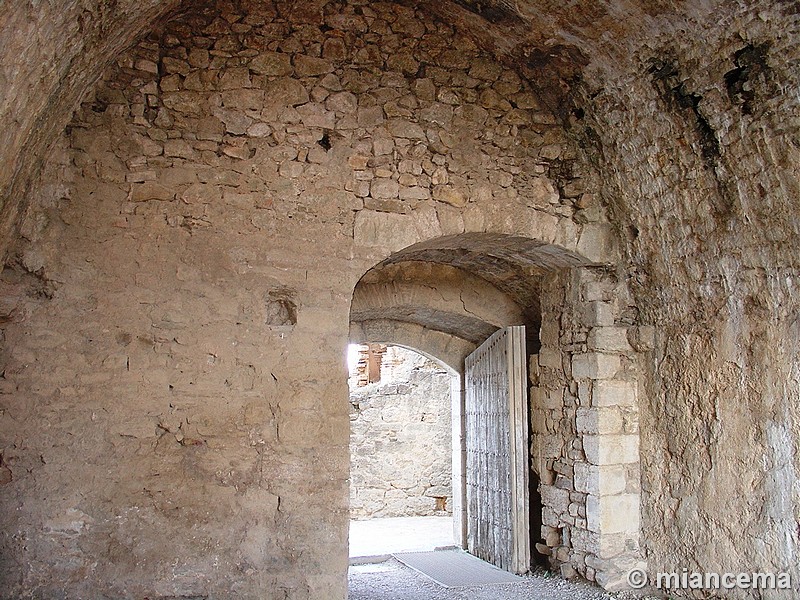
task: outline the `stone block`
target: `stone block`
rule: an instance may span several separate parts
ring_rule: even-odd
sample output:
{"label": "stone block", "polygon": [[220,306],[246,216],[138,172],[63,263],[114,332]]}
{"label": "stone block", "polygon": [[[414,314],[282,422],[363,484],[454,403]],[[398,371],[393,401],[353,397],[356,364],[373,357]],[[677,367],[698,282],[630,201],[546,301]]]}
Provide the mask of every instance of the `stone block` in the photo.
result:
{"label": "stone block", "polygon": [[301,82],[295,79],[286,77],[282,77],[269,82],[265,87],[265,103],[278,106],[296,106],[309,102],[309,97],[308,92]]}
{"label": "stone block", "polygon": [[543,506],[547,506],[553,510],[558,514],[566,514],[570,503],[569,492],[563,489],[548,485],[541,485],[540,492]]}
{"label": "stone block", "polygon": [[[371,128],[376,126],[385,121],[385,117],[383,109],[381,106],[367,106],[365,107],[359,107],[357,113],[357,122],[359,127]],[[376,154],[379,154],[376,150]]]}
{"label": "stone block", "polygon": [[[571,490],[574,486],[572,479],[560,474],[556,476],[555,486],[561,489],[567,490],[567,491]],[[573,516],[571,511],[570,509],[569,513]]]}
{"label": "stone block", "polygon": [[593,301],[586,304],[583,311],[583,325],[590,327],[604,326],[613,326],[615,321],[613,305],[609,303],[600,301]]}
{"label": "stone block", "polygon": [[589,223],[583,226],[577,246],[577,251],[591,261],[595,263],[614,263],[617,257],[617,248],[615,235],[612,226],[608,223]]}
{"label": "stone block", "polygon": [[428,188],[417,186],[410,187],[402,187],[399,191],[399,195],[402,200],[426,200],[430,198],[430,192]]}
{"label": "stone block", "polygon": [[550,389],[545,391],[541,399],[542,401],[542,407],[546,409],[555,410],[562,409],[564,406],[564,392],[560,389]]}
{"label": "stone block", "polygon": [[544,526],[550,526],[556,528],[561,526],[562,524],[558,514],[552,509],[546,506],[543,506],[542,511],[542,522]]}
{"label": "stone block", "polygon": [[221,142],[225,131],[225,126],[221,120],[213,116],[209,116],[198,120],[195,130],[196,135],[198,140],[203,140]]}
{"label": "stone block", "polygon": [[399,176],[398,181],[402,186],[411,188],[417,186],[419,183],[419,178],[409,174],[404,173]]}
{"label": "stone block", "polygon": [[527,202],[529,206],[547,206],[551,204],[557,204],[559,201],[559,195],[557,190],[550,179],[546,177],[537,177],[531,179],[529,183],[530,189]]}
{"label": "stone block", "polygon": [[325,110],[324,105],[317,103],[308,103],[297,108],[301,117],[301,121],[305,127],[310,128],[324,129],[331,130],[335,128],[335,113],[330,111]]}
{"label": "stone block", "polygon": [[181,139],[169,139],[164,144],[164,155],[170,157],[176,157],[188,159],[193,159],[197,156],[195,150],[185,141]]}
{"label": "stone block", "polygon": [[537,96],[531,92],[525,91],[516,93],[512,96],[515,105],[519,108],[529,110],[536,110],[541,108],[539,100]]}
{"label": "stone block", "polygon": [[540,350],[539,355],[539,366],[555,369],[560,369],[562,366],[562,359],[561,352],[556,349],[542,347]]}
{"label": "stone block", "polygon": [[639,462],[639,435],[622,435],[585,435],[583,441],[584,450],[587,461],[595,465],[631,464]]}
{"label": "stone block", "polygon": [[591,495],[587,498],[587,523],[589,530],[602,534],[629,533],[638,534],[640,523],[640,499],[638,494],[619,494],[621,495],[599,497]]}
{"label": "stone block", "polygon": [[607,286],[604,282],[590,281],[584,284],[583,291],[583,299],[588,302],[597,301],[603,301],[607,296]]}
{"label": "stone block", "polygon": [[156,175],[155,171],[141,171],[137,172],[131,172],[127,173],[125,178],[126,182],[133,183],[141,183],[149,181],[153,181],[156,179]]}
{"label": "stone block", "polygon": [[135,66],[136,69],[144,72],[154,74],[158,74],[158,65],[154,62],[149,60],[141,59],[136,61]]}
{"label": "stone block", "polygon": [[409,214],[408,206],[402,201],[395,199],[375,199],[371,197],[367,197],[363,202],[364,209],[365,208],[382,212],[386,212],[404,214]]}
{"label": "stone block", "polygon": [[424,495],[430,497],[451,497],[451,490],[450,486],[433,486],[424,491]]}
{"label": "stone block", "polygon": [[458,189],[450,185],[438,185],[434,187],[433,196],[435,200],[448,204],[455,207],[462,207],[466,204],[467,200],[464,194]]}
{"label": "stone block", "polygon": [[201,69],[205,69],[210,64],[210,58],[208,50],[200,48],[193,48],[189,51],[188,58],[189,64],[193,67]]}
{"label": "stone block", "polygon": [[623,418],[621,413],[612,407],[596,408],[582,408],[577,409],[576,420],[576,425],[577,431],[581,433],[600,434],[613,434],[622,433],[623,429]]}
{"label": "stone block", "polygon": [[212,185],[198,183],[190,186],[180,194],[180,199],[187,204],[209,204],[219,202],[222,196],[220,187]]}
{"label": "stone block", "polygon": [[356,111],[358,102],[356,96],[350,92],[342,91],[343,92],[336,93],[327,98],[326,103],[328,110],[340,112],[346,114],[352,114]]}
{"label": "stone block", "polygon": [[623,352],[631,352],[633,349],[628,340],[626,327],[612,327],[606,326],[604,327],[594,327],[589,333],[587,340],[588,347],[592,350]]}
{"label": "stone block", "polygon": [[632,382],[616,380],[600,380],[593,383],[592,396],[592,406],[597,407],[608,407],[612,406],[631,407],[635,407],[637,404],[636,383]]}
{"label": "stone block", "polygon": [[294,179],[300,176],[303,172],[305,168],[303,163],[296,161],[289,160],[281,164],[278,171],[281,176],[290,179]]}
{"label": "stone block", "polygon": [[428,107],[419,112],[419,116],[422,121],[426,123],[436,124],[443,127],[448,127],[453,117],[453,110],[452,106],[436,102],[434,102]]}
{"label": "stone block", "polygon": [[571,537],[572,546],[575,551],[586,554],[595,554],[599,551],[600,545],[600,535],[595,532],[583,529],[576,528],[572,530]]}
{"label": "stone block", "polygon": [[544,406],[544,401],[545,391],[542,387],[534,386],[529,389],[529,401],[530,405],[534,412],[541,413],[541,410]]}
{"label": "stone block", "polygon": [[163,153],[163,146],[158,142],[147,137],[139,135],[135,135],[133,138],[139,147],[142,154],[149,157],[158,156]]}
{"label": "stone block", "polygon": [[621,465],[608,465],[600,466],[583,462],[577,462],[574,466],[574,482],[576,490],[598,496],[606,496],[619,494],[625,491],[627,483],[627,472],[625,467]]}
{"label": "stone block", "polygon": [[614,534],[610,533],[601,534],[599,548],[597,555],[597,560],[604,560],[627,556],[636,555],[640,553],[639,532],[626,532]]}
{"label": "stone block", "polygon": [[263,52],[252,59],[249,65],[250,70],[257,74],[279,77],[291,75],[293,71],[289,55],[287,54],[275,52]]}
{"label": "stone block", "polygon": [[[547,531],[543,532],[542,536],[544,539],[547,546],[551,548],[558,546],[561,542],[561,535],[559,530],[554,528],[546,527]],[[543,530],[546,528],[542,527]]]}
{"label": "stone block", "polygon": [[243,111],[248,111],[259,112],[264,102],[263,98],[264,94],[263,90],[251,89],[236,89],[221,93],[223,106],[233,109]]}
{"label": "stone block", "polygon": [[426,136],[422,127],[416,123],[402,119],[393,119],[389,121],[388,126],[389,132],[395,137],[400,138],[422,140],[426,140]]}
{"label": "stone block", "polygon": [[464,232],[464,221],[461,212],[457,209],[447,205],[441,204],[436,207],[436,212],[444,235],[460,234]]}
{"label": "stone block", "polygon": [[294,65],[297,75],[301,77],[313,76],[319,76],[333,71],[333,64],[328,60],[302,54],[297,54],[294,58]]}
{"label": "stone block", "polygon": [[251,85],[250,74],[248,69],[244,67],[235,67],[224,70],[222,73],[219,80],[219,88],[222,90],[234,90],[244,88],[249,88]]}
{"label": "stone block", "polygon": [[620,356],[594,352],[574,354],[572,361],[572,374],[574,379],[609,379],[615,376],[621,365]]}
{"label": "stone block", "polygon": [[162,98],[165,106],[177,112],[189,115],[202,116],[206,111],[206,100],[204,96],[197,92],[191,91],[183,91],[179,92],[165,93]]}
{"label": "stone block", "polygon": [[246,132],[248,136],[252,137],[261,138],[269,136],[272,132],[272,128],[266,123],[259,122],[255,123],[248,128]]}
{"label": "stone block", "polygon": [[347,55],[347,47],[342,39],[338,38],[327,38],[323,45],[322,57],[327,59],[336,61],[345,59]]}
{"label": "stone block", "polygon": [[246,133],[248,128],[253,124],[254,120],[243,113],[237,110],[222,108],[218,108],[214,110],[214,116],[221,121],[224,125],[226,132],[235,135],[242,135]]}
{"label": "stone block", "polygon": [[590,380],[585,380],[578,383],[578,398],[581,406],[587,407],[591,405],[593,382]]}
{"label": "stone block", "polygon": [[393,251],[404,248],[418,241],[412,217],[408,215],[362,210],[357,213],[354,226],[354,240],[357,245],[385,247]]}
{"label": "stone block", "polygon": [[174,199],[175,193],[172,189],[157,183],[151,182],[146,182],[139,184],[133,184],[131,187],[130,197],[129,198],[131,202],[143,202],[152,200],[167,201]]}
{"label": "stone block", "polygon": [[546,160],[553,160],[557,159],[560,155],[562,150],[561,145],[557,144],[550,144],[542,147],[539,151],[539,156]]}
{"label": "stone block", "polygon": [[418,239],[430,239],[441,236],[442,234],[436,211],[432,206],[423,204],[414,209],[411,214],[415,230],[415,237]]}
{"label": "stone block", "polygon": [[596,582],[606,590],[611,592],[629,589],[628,574],[632,569],[640,569],[646,571],[647,567],[647,563],[642,561],[631,562],[626,560],[617,565],[617,561],[606,561],[603,570],[597,570],[596,577]]}
{"label": "stone block", "polygon": [[546,556],[550,556],[552,552],[550,547],[547,545],[540,543],[536,543],[535,546],[536,551],[540,554]]}
{"label": "stone block", "polygon": [[650,326],[633,327],[630,338],[631,344],[637,351],[644,352],[654,349],[656,334],[655,327]]}
{"label": "stone block", "polygon": [[371,194],[373,198],[380,199],[393,199],[398,197],[399,193],[399,185],[395,180],[379,178],[372,181],[371,186]]}
{"label": "stone block", "polygon": [[539,356],[538,354],[532,354],[529,359],[529,380],[532,385],[538,385],[540,373]]}

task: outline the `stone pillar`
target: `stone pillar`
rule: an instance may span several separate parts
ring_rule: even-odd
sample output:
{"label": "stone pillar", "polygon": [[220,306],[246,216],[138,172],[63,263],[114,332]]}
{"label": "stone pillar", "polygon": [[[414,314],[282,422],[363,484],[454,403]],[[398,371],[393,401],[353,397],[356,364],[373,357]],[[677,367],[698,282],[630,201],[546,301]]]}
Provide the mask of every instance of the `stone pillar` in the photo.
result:
{"label": "stone pillar", "polygon": [[[637,382],[616,379],[616,373],[595,371],[583,372],[575,369],[576,360],[581,361],[587,355],[575,355],[573,359],[573,377],[579,378],[579,392],[580,406],[577,410],[576,427],[583,444],[585,460],[574,463],[574,491],[586,494],[584,511],[586,536],[575,539],[583,544],[585,572],[606,589],[621,589],[627,586],[626,574],[633,568],[641,566],[639,548],[640,512],[640,487]],[[625,330],[620,328],[602,326],[591,329],[590,338],[603,330]],[[613,362],[619,356],[606,355]],[[615,351],[607,344],[602,350]],[[574,549],[582,549],[575,542]]]}
{"label": "stone pillar", "polygon": [[542,541],[537,548],[564,577],[578,573],[610,590],[626,588],[629,569],[643,566],[639,545],[640,513],[640,494],[637,354],[627,339],[634,326],[625,289],[603,270],[586,267],[549,277],[543,285],[541,347],[535,366],[531,366],[532,452],[533,469],[540,471],[543,512]]}

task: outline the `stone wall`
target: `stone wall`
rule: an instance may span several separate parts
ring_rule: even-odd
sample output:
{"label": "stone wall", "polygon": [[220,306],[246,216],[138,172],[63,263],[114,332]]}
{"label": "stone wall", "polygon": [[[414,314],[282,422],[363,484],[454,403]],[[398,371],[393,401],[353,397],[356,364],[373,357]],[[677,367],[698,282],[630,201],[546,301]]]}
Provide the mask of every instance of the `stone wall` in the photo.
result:
{"label": "stone wall", "polygon": [[[792,572],[795,586],[800,585],[797,568],[800,543],[800,452],[798,446],[798,356],[797,243],[800,224],[793,206],[798,194],[800,118],[796,39],[800,29],[796,7],[774,2],[760,7],[748,3],[710,15],[722,27],[700,30],[689,26],[686,35],[653,37],[641,50],[628,76],[606,83],[606,92],[593,99],[591,130],[606,132],[602,149],[586,144],[609,177],[603,190],[626,244],[627,273],[642,324],[655,326],[655,347],[646,354],[640,409],[644,535],[643,541],[653,572],[679,565],[697,571],[755,570]],[[783,598],[787,592],[765,592],[763,598]],[[747,590],[738,597],[757,597]]]}
{"label": "stone wall", "polygon": [[[59,4],[14,2],[1,25],[0,120],[10,139],[0,150],[0,243],[8,258],[0,282],[0,486],[0,587],[4,598],[32,596],[344,598],[348,504],[347,395],[342,359],[352,290],[364,272],[407,245],[447,235],[484,233],[528,238],[613,268],[567,272],[544,260],[536,277],[548,277],[534,404],[546,528],[542,546],[557,566],[603,581],[623,539],[630,559],[643,552],[651,570],[792,570],[797,586],[799,498],[797,268],[798,126],[797,11],[793,2],[553,2],[419,3],[416,10],[389,3],[194,3],[167,17],[177,2],[67,0]],[[636,427],[631,395],[635,376],[641,439],[642,533],[602,531],[604,507],[635,491],[636,467],[624,454],[595,465],[587,441],[600,434],[630,445]],[[433,337],[402,320],[407,335],[462,356],[470,346],[455,328]],[[585,479],[603,474],[618,484],[604,489]]]}
{"label": "stone wall", "polygon": [[543,508],[541,541],[536,548],[567,578],[577,573],[610,589],[625,587],[628,570],[646,567],[640,543],[640,475],[638,398],[641,353],[652,346],[653,328],[636,326],[636,313],[625,288],[614,275],[602,269],[581,268],[569,274],[554,275],[545,280],[542,301],[541,349],[530,361],[533,468],[538,477]]}
{"label": "stone wall", "polygon": [[348,401],[343,360],[352,290],[364,272],[402,247],[439,236],[473,232],[529,238],[571,256],[581,249],[594,260],[608,260],[608,228],[598,210],[578,216],[592,200],[569,188],[576,154],[528,85],[447,25],[399,5],[378,3],[303,5],[223,4],[194,6],[121,55],[81,106],[29,197],[29,207],[3,276],[3,333],[0,446],[3,479],[0,576],[3,598],[83,596],[142,597],[343,598],[346,592],[348,496]]}
{"label": "stone wall", "polygon": [[384,360],[381,381],[350,390],[351,418],[350,451],[351,455],[350,516],[356,519],[411,516],[452,515],[452,487],[451,374],[440,366],[412,351],[390,345]]}

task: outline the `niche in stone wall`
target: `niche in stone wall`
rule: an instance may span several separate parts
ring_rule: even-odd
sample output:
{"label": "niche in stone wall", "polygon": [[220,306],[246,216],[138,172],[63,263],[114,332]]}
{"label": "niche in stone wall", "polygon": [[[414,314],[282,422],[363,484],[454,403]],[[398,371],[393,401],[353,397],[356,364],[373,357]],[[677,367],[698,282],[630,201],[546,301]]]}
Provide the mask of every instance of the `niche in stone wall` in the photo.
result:
{"label": "niche in stone wall", "polygon": [[272,326],[292,327],[297,323],[297,307],[292,297],[293,295],[292,291],[284,288],[271,290],[267,293],[266,304],[266,324]]}

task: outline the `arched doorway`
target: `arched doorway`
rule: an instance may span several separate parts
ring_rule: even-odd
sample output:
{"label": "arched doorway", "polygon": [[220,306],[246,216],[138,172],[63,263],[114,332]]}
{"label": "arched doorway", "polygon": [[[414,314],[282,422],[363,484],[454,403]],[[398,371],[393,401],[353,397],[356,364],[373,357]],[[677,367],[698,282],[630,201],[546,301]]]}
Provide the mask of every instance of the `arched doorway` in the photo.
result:
{"label": "arched doorway", "polygon": [[[525,333],[520,358],[523,375],[534,356],[536,365],[523,385],[525,396],[538,375],[538,355],[542,345],[542,287],[546,278],[563,277],[571,268],[591,263],[575,253],[524,237],[482,233],[472,233],[443,237],[419,243],[398,251],[368,271],[355,287],[351,309],[351,342],[376,342],[400,344],[419,349],[449,365],[458,375],[453,397],[453,501],[455,516],[455,541],[464,548],[470,545],[469,518],[466,505],[467,457],[465,390],[465,360],[489,337],[506,327],[517,326]],[[529,475],[530,486],[525,491],[526,505],[526,546],[543,549],[542,524],[543,509],[539,486],[541,462],[525,458],[525,476]],[[542,421],[539,415],[526,414],[524,438],[530,433],[537,446],[541,432],[527,429],[527,417],[533,425]],[[528,570],[530,559],[527,564],[514,570]],[[537,409],[532,403],[527,405],[531,413]]]}

